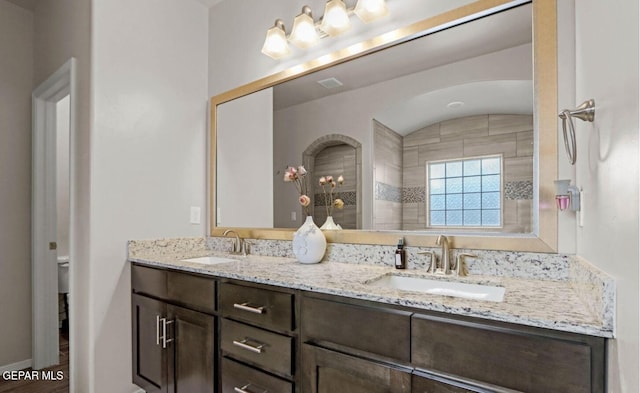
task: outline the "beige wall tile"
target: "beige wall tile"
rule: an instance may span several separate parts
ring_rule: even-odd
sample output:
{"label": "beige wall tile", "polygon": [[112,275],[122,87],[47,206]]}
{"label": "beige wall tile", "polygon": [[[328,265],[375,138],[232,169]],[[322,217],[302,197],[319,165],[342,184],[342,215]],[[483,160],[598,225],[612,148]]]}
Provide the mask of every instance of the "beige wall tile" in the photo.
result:
{"label": "beige wall tile", "polygon": [[440,125],[439,123],[431,125],[413,132],[405,136],[403,140],[403,146],[406,147],[418,146],[426,144],[439,143],[440,141]]}
{"label": "beige wall tile", "polygon": [[463,157],[463,140],[447,142],[437,144],[425,145],[420,145],[419,151],[418,164],[423,165],[428,161],[451,159],[454,159]]}
{"label": "beige wall tile", "polygon": [[516,157],[516,134],[503,134],[494,136],[471,138],[464,140],[464,157],[470,157],[497,154],[501,154],[505,157]]}
{"label": "beige wall tile", "polygon": [[419,162],[418,160],[419,156],[419,149],[418,145],[413,147],[403,148],[403,168],[409,168],[418,166]]}
{"label": "beige wall tile", "polygon": [[507,133],[515,133],[525,131],[533,131],[533,119],[532,115],[489,115],[489,135],[495,135]]}
{"label": "beige wall tile", "polygon": [[504,158],[504,181],[507,182],[514,181],[518,181],[533,180],[533,157],[524,157],[520,158]]}
{"label": "beige wall tile", "polygon": [[405,168],[403,172],[403,187],[408,187],[425,186],[426,180],[426,173],[425,166],[420,166],[416,167],[410,168]]}
{"label": "beige wall tile", "polygon": [[489,121],[488,120],[488,115],[480,115],[476,116],[470,116],[462,118],[454,119],[442,122],[440,128],[440,135],[443,137],[450,137],[462,134],[463,135],[475,132],[479,130],[484,131],[488,130]]}
{"label": "beige wall tile", "polygon": [[534,150],[534,139],[533,130],[525,131],[517,133],[517,156],[522,157],[529,156],[533,156]]}

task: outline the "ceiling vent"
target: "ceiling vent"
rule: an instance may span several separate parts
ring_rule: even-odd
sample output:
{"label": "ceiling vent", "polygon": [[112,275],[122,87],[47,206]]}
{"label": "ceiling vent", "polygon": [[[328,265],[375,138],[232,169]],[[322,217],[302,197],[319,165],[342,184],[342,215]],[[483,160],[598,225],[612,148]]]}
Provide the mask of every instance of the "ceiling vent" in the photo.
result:
{"label": "ceiling vent", "polygon": [[336,88],[341,86],[344,84],[334,77],[332,77],[316,82],[318,83],[324,87],[328,89]]}

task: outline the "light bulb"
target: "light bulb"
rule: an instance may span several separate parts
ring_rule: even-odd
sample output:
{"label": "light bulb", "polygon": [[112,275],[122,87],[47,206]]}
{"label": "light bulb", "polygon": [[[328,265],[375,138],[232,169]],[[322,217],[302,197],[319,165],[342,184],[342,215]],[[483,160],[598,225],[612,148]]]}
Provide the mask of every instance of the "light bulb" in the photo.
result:
{"label": "light bulb", "polygon": [[295,17],[290,38],[291,42],[300,48],[305,49],[315,45],[319,40],[319,36],[317,31],[311,14],[311,9],[307,6],[302,7],[302,13]]}
{"label": "light bulb", "polygon": [[388,11],[385,0],[358,0],[354,12],[361,20],[367,23],[386,15]]}
{"label": "light bulb", "polygon": [[290,54],[290,49],[287,40],[284,25],[280,19],[278,19],[273,27],[268,30],[262,50],[262,53],[274,59],[278,59],[286,56]]}
{"label": "light bulb", "polygon": [[335,36],[342,33],[350,28],[350,22],[345,3],[341,0],[329,0],[325,6],[325,10],[320,29],[330,36]]}

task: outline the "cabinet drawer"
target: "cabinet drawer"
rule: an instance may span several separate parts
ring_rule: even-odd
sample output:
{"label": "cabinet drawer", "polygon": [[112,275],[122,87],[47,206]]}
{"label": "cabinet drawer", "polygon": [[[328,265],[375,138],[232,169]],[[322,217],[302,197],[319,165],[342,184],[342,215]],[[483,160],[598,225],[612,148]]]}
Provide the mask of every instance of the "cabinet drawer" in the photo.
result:
{"label": "cabinet drawer", "polygon": [[177,302],[198,310],[210,313],[215,312],[215,294],[216,282],[213,278],[201,277],[183,273],[173,272],[168,272],[168,282],[167,286],[168,298]]}
{"label": "cabinet drawer", "polygon": [[257,324],[264,327],[279,330],[286,330],[288,331],[293,329],[293,295],[264,289],[249,287],[227,283],[222,283],[220,289],[220,308],[223,315],[233,318]]}
{"label": "cabinet drawer", "polygon": [[592,392],[591,379],[591,348],[587,344],[537,335],[529,334],[507,329],[424,316],[415,315],[412,319],[412,363],[428,370],[435,370],[509,388],[532,393],[563,392]]}
{"label": "cabinet drawer", "polygon": [[239,360],[243,360],[272,371],[289,376],[292,374],[292,359],[293,343],[292,338],[222,318],[221,333],[221,348],[232,357]]}
{"label": "cabinet drawer", "polygon": [[359,306],[306,297],[304,297],[301,309],[301,327],[304,340],[321,341],[326,341],[383,356],[405,361],[410,361],[410,317],[411,313],[407,312],[387,309]]}
{"label": "cabinet drawer", "polygon": [[153,268],[136,265],[131,265],[131,278],[133,291],[137,293],[141,293],[160,298],[166,298],[167,294],[167,271]]}
{"label": "cabinet drawer", "polygon": [[293,384],[289,382],[241,364],[227,358],[223,358],[221,364],[222,393],[237,393],[241,392],[252,393],[293,393]]}

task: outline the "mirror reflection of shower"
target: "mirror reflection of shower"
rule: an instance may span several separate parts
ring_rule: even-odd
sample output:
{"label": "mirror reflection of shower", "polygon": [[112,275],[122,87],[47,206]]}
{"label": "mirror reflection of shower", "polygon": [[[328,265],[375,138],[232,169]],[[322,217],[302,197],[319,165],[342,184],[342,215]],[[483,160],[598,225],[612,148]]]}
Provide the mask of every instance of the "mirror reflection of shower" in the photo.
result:
{"label": "mirror reflection of shower", "polygon": [[70,168],[69,159],[70,123],[70,97],[67,95],[56,104],[56,140],[56,183],[57,227],[56,236],[58,272],[58,307],[61,353],[65,352],[62,347],[66,344],[68,348],[69,323],[69,309],[68,305],[69,287],[69,264],[74,262],[69,260],[69,231],[70,225],[69,182]]}

